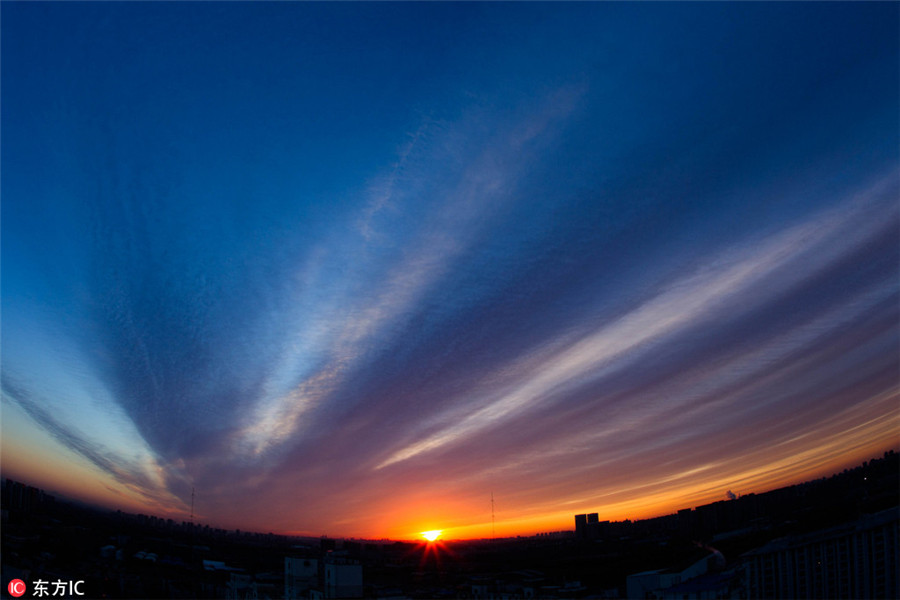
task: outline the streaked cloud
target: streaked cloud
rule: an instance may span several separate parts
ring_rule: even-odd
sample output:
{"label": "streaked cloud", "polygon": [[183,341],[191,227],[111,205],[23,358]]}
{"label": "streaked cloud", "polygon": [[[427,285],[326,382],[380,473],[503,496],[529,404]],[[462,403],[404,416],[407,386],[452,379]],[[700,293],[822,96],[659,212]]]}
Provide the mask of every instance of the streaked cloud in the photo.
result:
{"label": "streaked cloud", "polygon": [[[182,511],[194,489],[201,521],[246,529],[383,537],[443,528],[449,537],[486,535],[485,498],[496,492],[500,534],[569,527],[572,513],[600,511],[607,518],[639,517],[822,475],[896,445],[900,218],[896,5],[374,5],[358,7],[279,4],[276,19],[241,3],[207,16],[207,5],[12,5],[4,7],[3,402],[18,430],[4,442],[3,470],[18,474],[34,467],[23,439],[46,440],[63,454],[34,483],[78,487],[53,473],[77,462],[98,502],[120,497],[172,515]],[[242,41],[224,63],[214,31],[234,31]],[[197,47],[181,48],[179,10],[205,24],[186,35]],[[145,23],[140,47],[125,42],[133,23]],[[445,25],[422,40],[431,21]]]}
{"label": "streaked cloud", "polygon": [[[772,296],[786,291],[766,281],[779,277],[778,271],[803,269],[808,278],[872,238],[893,226],[891,220],[884,222],[882,211],[873,211],[871,204],[889,211],[897,190],[890,187],[893,177],[865,196],[875,196],[868,206],[858,199],[841,207],[746,247],[730,248],[725,255],[661,290],[656,296],[596,331],[568,344],[551,342],[555,352],[539,364],[529,360],[527,366],[514,366],[503,369],[515,373],[515,382],[494,396],[484,400],[473,412],[463,416],[456,410],[444,420],[453,423],[422,440],[397,451],[375,468],[381,468],[456,441],[496,425],[512,414],[532,408],[537,403],[547,403],[618,368],[626,361],[639,360],[642,348],[658,344],[691,328],[714,323],[723,307],[740,302],[740,310],[753,310],[754,296]],[[670,401],[669,409],[678,409]]]}

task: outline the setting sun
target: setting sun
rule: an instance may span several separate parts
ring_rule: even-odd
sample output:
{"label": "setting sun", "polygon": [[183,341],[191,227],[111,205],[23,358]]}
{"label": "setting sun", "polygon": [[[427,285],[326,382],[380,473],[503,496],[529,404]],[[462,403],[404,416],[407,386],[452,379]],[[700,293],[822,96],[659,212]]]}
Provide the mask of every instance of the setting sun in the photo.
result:
{"label": "setting sun", "polygon": [[430,530],[432,531],[427,531],[420,533],[424,538],[430,542],[435,541],[442,534],[442,530]]}

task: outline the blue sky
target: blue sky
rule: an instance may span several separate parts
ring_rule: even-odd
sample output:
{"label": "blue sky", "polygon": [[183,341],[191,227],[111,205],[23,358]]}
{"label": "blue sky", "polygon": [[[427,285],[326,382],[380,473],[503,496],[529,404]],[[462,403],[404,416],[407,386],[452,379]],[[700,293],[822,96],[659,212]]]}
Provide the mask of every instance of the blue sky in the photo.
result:
{"label": "blue sky", "polygon": [[183,516],[194,487],[202,520],[237,528],[382,537],[444,527],[464,537],[486,535],[490,491],[497,495],[503,532],[569,528],[575,512],[601,512],[608,518],[643,516],[818,476],[898,445],[898,374],[898,5],[890,3],[504,4],[384,3],[2,3],[2,470],[9,475],[98,502]]}

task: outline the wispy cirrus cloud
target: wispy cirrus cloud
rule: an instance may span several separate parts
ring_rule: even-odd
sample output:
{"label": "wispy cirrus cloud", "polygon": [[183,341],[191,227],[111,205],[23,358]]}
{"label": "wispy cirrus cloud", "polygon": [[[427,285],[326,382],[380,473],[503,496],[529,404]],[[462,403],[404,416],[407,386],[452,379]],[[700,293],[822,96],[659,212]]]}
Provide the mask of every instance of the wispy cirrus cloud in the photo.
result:
{"label": "wispy cirrus cloud", "polygon": [[[751,311],[757,303],[786,292],[805,278],[814,276],[861,245],[892,227],[893,219],[885,220],[883,210],[891,210],[890,199],[896,196],[895,175],[891,174],[871,189],[833,209],[763,239],[728,249],[721,256],[700,268],[698,272],[670,284],[653,298],[563,349],[559,343],[552,343],[555,352],[540,363],[508,369],[519,374],[514,384],[477,403],[463,416],[457,408],[443,420],[453,423],[421,440],[396,451],[375,468],[380,469],[455,442],[492,427],[513,415],[563,396],[570,391],[622,367],[624,361],[639,360],[642,348],[660,343],[691,328],[716,321],[740,299],[740,311]],[[785,273],[791,273],[785,287]],[[796,278],[801,269],[805,276]]]}
{"label": "wispy cirrus cloud", "polygon": [[[383,343],[441,282],[445,281],[454,265],[484,234],[499,210],[514,199],[530,153],[528,144],[548,145],[541,137],[551,139],[575,109],[582,90],[577,87],[564,87],[545,98],[534,112],[486,136],[478,131],[484,116],[454,126],[468,133],[442,132],[444,137],[456,144],[479,145],[480,149],[471,157],[455,159],[443,175],[423,171],[399,173],[414,152],[438,154],[423,162],[433,166],[443,157],[464,155],[466,150],[432,140],[430,149],[416,149],[415,144],[425,133],[419,128],[385,182],[373,191],[359,218],[360,234],[341,241],[354,249],[329,259],[326,248],[311,252],[329,264],[317,267],[319,272],[368,282],[361,288],[350,285],[313,307],[313,314],[303,314],[302,321],[317,323],[318,335],[309,336],[293,335],[300,347],[283,355],[295,359],[307,352],[322,358],[320,364],[286,391],[261,399],[245,417],[250,424],[235,434],[234,446],[256,456],[285,443],[293,443],[315,422],[314,412]],[[372,258],[378,249],[378,230],[373,218],[389,205],[404,229],[404,247],[388,264]],[[314,278],[304,280],[304,290],[318,285]],[[438,189],[428,183],[437,178],[448,186]],[[283,365],[289,371],[297,368],[289,359]],[[419,203],[430,207],[424,215]]]}
{"label": "wispy cirrus cloud", "polygon": [[[28,432],[64,451],[58,462],[97,471],[96,489],[136,490],[179,509],[196,487],[198,516],[224,526],[353,535],[398,535],[426,519],[472,528],[484,523],[484,490],[495,490],[511,533],[539,530],[530,519],[545,515],[558,530],[578,511],[651,511],[816,474],[895,442],[898,335],[897,32],[894,5],[751,5],[713,10],[693,5],[424,5],[412,9],[373,4],[363,17],[331,5],[283,4],[266,12],[244,3],[211,13],[201,4],[179,8],[211,27],[184,30],[190,52],[166,52],[183,23],[164,5],[96,5],[85,19],[76,6],[19,4],[4,9],[3,46],[29,63],[4,62],[3,347],[4,407],[15,403],[16,442],[27,446]],[[219,31],[237,31],[244,42],[221,52]],[[28,466],[7,440],[3,465]],[[136,22],[147,45],[122,44]]]}
{"label": "wispy cirrus cloud", "polygon": [[24,387],[15,382],[5,373],[2,378],[2,391],[4,398],[17,404],[40,426],[64,446],[82,457],[134,493],[157,506],[170,506],[178,500],[167,490],[167,483],[161,475],[161,470],[156,460],[149,454],[137,458],[124,456],[120,450],[111,448],[74,429],[58,419],[46,408],[47,402],[40,398],[36,398]]}

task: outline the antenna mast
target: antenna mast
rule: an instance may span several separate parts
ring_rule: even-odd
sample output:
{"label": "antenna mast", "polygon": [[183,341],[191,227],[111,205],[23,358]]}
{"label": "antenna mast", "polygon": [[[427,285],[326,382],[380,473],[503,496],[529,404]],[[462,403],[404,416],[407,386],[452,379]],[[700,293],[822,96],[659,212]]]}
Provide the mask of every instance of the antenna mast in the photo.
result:
{"label": "antenna mast", "polygon": [[195,490],[193,486],[192,485],[191,507],[190,522],[192,527],[193,527],[194,517],[194,499],[195,493],[194,495]]}
{"label": "antenna mast", "polygon": [[492,518],[492,539],[495,539],[495,526],[494,505],[494,501],[493,492],[491,492],[491,496]]}

